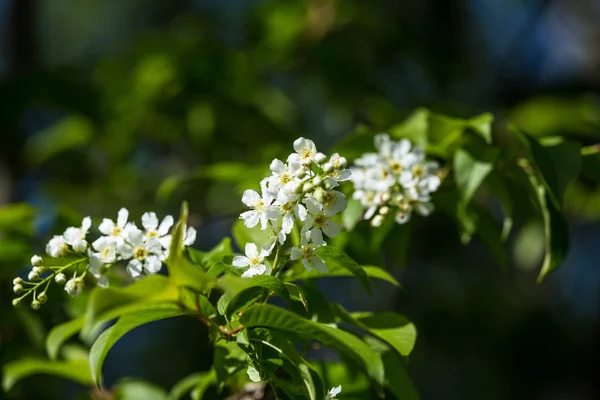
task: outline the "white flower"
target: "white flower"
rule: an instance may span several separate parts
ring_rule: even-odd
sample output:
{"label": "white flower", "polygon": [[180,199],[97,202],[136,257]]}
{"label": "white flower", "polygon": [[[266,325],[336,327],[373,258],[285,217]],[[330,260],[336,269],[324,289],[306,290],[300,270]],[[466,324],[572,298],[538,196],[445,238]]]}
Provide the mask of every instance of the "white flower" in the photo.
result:
{"label": "white flower", "polygon": [[154,237],[144,241],[144,236],[143,232],[137,229],[131,229],[128,232],[128,241],[119,245],[119,253],[123,259],[128,259],[132,258],[127,265],[127,271],[134,279],[139,277],[144,271],[148,274],[157,274],[163,265],[160,259],[162,255],[162,249],[160,241]]}
{"label": "white flower", "polygon": [[104,218],[102,222],[98,228],[101,233],[114,237],[119,245],[127,238],[127,232],[131,229],[136,229],[135,224],[131,222],[127,222],[129,214],[128,210],[125,208],[121,208],[118,213],[118,217],[116,223],[110,219]]}
{"label": "white flower", "polygon": [[304,232],[310,232],[310,239],[317,245],[322,245],[326,243],[323,239],[323,234],[331,238],[335,237],[340,233],[341,229],[338,223],[331,221],[324,213],[320,212],[313,215],[309,214],[307,215],[303,229]]}
{"label": "white flower", "polygon": [[261,197],[256,191],[248,189],[243,192],[242,202],[247,206],[252,208],[252,210],[244,212],[239,217],[244,220],[245,225],[249,228],[256,226],[260,221],[262,230],[267,229],[267,220],[275,220],[279,217],[279,213],[277,207],[271,205],[274,199],[272,195],[268,193],[268,191],[263,190],[263,196]]}
{"label": "white flower", "polygon": [[336,387],[331,388],[326,397],[326,400],[328,400],[335,399],[338,394],[341,393],[342,389],[342,386],[340,385]]}
{"label": "white flower", "polygon": [[83,219],[81,227],[70,227],[66,229],[63,235],[67,244],[71,245],[76,252],[85,252],[87,249],[87,242],[85,238],[91,226],[91,218],[88,216]]}
{"label": "white flower", "polygon": [[274,204],[278,207],[280,215],[282,216],[281,228],[281,232],[285,235],[289,234],[293,228],[295,217],[301,221],[305,220],[307,213],[306,208],[301,204],[297,202],[298,196],[290,197],[281,190],[278,195],[277,199]]}
{"label": "white flower", "polygon": [[173,217],[169,215],[163,218],[163,219],[159,226],[159,220],[154,212],[147,212],[142,215],[142,225],[145,230],[145,239],[154,238],[161,238],[167,235],[170,229],[174,223]]}
{"label": "white flower", "polygon": [[280,159],[274,159],[269,166],[273,174],[267,178],[269,194],[273,197],[277,197],[277,194],[284,186],[288,192],[292,192],[292,185],[290,185],[296,181],[295,175],[298,170],[302,168],[300,157],[296,154],[291,154],[286,165]]}
{"label": "white flower", "polygon": [[97,282],[96,281],[97,286],[103,288],[107,288],[109,285],[109,281],[106,275],[107,265],[98,257],[97,253],[93,253],[89,255],[89,260],[88,271],[96,278]]}
{"label": "white flower", "polygon": [[315,269],[323,273],[327,273],[327,267],[324,261],[316,256],[316,248],[315,244],[303,239],[301,247],[292,247],[290,256],[291,260],[301,260],[305,268],[309,271]]}
{"label": "white flower", "polygon": [[55,235],[49,242],[46,247],[47,254],[54,258],[58,258],[66,255],[69,251],[68,246],[63,236]]}
{"label": "white flower", "polygon": [[92,247],[97,251],[95,252],[89,251],[89,264],[88,269],[93,276],[97,279],[97,285],[103,288],[108,287],[109,282],[105,274],[109,264],[111,264],[117,261],[117,240],[111,236],[104,236],[106,237],[101,237],[92,243]]}
{"label": "white flower", "polygon": [[257,275],[261,275],[265,273],[266,267],[263,263],[265,257],[269,256],[270,252],[266,249],[261,249],[260,252],[256,244],[252,243],[247,243],[245,246],[245,256],[236,256],[233,260],[233,266],[240,268],[245,267],[249,268],[242,274],[242,278],[249,278]]}
{"label": "white flower", "polygon": [[67,281],[65,285],[64,290],[71,296],[78,296],[83,291],[84,283],[82,278],[80,277],[76,277],[78,278],[73,278]]}
{"label": "white flower", "polygon": [[301,137],[295,140],[293,144],[293,148],[300,157],[300,159],[303,164],[307,164],[314,160],[314,158],[317,152],[315,144],[312,140]]}

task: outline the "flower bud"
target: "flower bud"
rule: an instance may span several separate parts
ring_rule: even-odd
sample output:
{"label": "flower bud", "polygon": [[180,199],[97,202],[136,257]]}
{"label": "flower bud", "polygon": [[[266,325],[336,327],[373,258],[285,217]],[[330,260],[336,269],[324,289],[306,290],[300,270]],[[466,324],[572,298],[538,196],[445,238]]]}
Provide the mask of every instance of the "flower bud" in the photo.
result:
{"label": "flower bud", "polygon": [[301,168],[296,171],[295,170],[294,176],[300,179],[302,179],[306,174],[306,170],[303,168]]}
{"label": "flower bud", "polygon": [[335,163],[335,167],[338,169],[342,169],[346,168],[347,164],[347,161],[345,157],[340,157],[336,159]]}
{"label": "flower bud", "polygon": [[384,192],[381,194],[381,198],[382,202],[386,203],[390,201],[391,197],[391,196],[389,192]]}
{"label": "flower bud", "polygon": [[295,182],[292,182],[288,184],[290,189],[289,191],[292,193],[296,194],[300,194],[302,191],[302,186],[299,184]]}
{"label": "flower bud", "polygon": [[42,265],[43,261],[42,257],[38,256],[39,255],[35,255],[31,258],[31,262],[32,266],[37,267]]}
{"label": "flower bud", "polygon": [[35,271],[32,270],[28,275],[28,280],[32,282],[39,280],[39,274]]}
{"label": "flower bud", "polygon": [[46,303],[48,298],[46,292],[43,292],[38,295],[37,299],[41,304],[45,304]]}
{"label": "flower bud", "polygon": [[374,227],[378,227],[382,225],[384,221],[385,217],[379,214],[378,213],[371,221],[371,225]]}
{"label": "flower bud", "polygon": [[312,181],[313,185],[316,187],[320,186],[322,182],[322,180],[319,176],[315,176]]}
{"label": "flower bud", "polygon": [[12,303],[13,307],[18,307],[20,306],[20,302],[21,300],[22,299],[16,298],[12,300]]}
{"label": "flower bud", "polygon": [[41,305],[39,301],[35,300],[34,299],[31,303],[31,307],[33,310],[37,310],[39,309]]}
{"label": "flower bud", "polygon": [[326,155],[320,152],[317,152],[314,157],[314,161],[318,164],[323,164],[327,158]]}
{"label": "flower bud", "polygon": [[335,169],[333,165],[329,162],[328,162],[324,164],[323,163],[322,169],[323,169],[325,173],[330,173]]}
{"label": "flower bud", "polygon": [[19,277],[18,277],[13,280],[13,285],[21,284],[23,283],[23,279]]}
{"label": "flower bud", "polygon": [[73,278],[69,280],[68,280],[65,285],[65,290],[69,295],[74,297],[78,295],[82,292],[84,285],[83,280],[80,278]]}
{"label": "flower bud", "polygon": [[32,271],[39,275],[43,274],[46,270],[47,269],[43,266],[39,266],[41,267],[34,267],[33,266]]}
{"label": "flower bud", "polygon": [[314,186],[312,184],[307,182],[303,184],[302,189],[303,192],[309,192],[313,190],[314,188]]}
{"label": "flower bud", "polygon": [[87,249],[88,245],[86,241],[84,240],[77,240],[73,245],[73,250],[76,252],[80,253],[84,253]]}
{"label": "flower bud", "polygon": [[324,199],[325,192],[324,191],[321,187],[317,187],[313,193],[313,196],[317,202],[322,203]]}
{"label": "flower bud", "polygon": [[57,284],[61,285],[65,284],[66,280],[66,276],[62,273],[60,273],[55,276],[55,280]]}
{"label": "flower bud", "polygon": [[379,214],[383,216],[387,216],[388,215],[390,211],[389,207],[385,206],[384,206],[379,209]]}
{"label": "flower bud", "polygon": [[23,286],[20,284],[15,284],[13,287],[13,292],[16,294],[20,294],[23,290]]}

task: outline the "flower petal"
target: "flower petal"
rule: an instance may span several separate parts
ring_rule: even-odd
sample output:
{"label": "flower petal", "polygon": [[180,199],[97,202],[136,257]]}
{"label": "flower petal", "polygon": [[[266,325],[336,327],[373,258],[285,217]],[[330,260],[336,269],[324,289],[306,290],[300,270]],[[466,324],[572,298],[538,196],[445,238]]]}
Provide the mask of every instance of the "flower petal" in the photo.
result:
{"label": "flower petal", "polygon": [[248,211],[241,213],[240,218],[244,220],[244,223],[246,227],[251,228],[255,227],[259,222],[260,220],[260,214],[257,212],[253,210],[249,211]]}
{"label": "flower petal", "polygon": [[105,218],[104,218],[102,222],[100,224],[98,228],[101,233],[105,235],[109,235],[113,232],[115,225],[113,221],[109,219]]}
{"label": "flower petal", "polygon": [[243,273],[241,277],[244,278],[250,278],[255,276],[264,274],[266,272],[266,268],[264,264],[260,264],[258,265],[250,268]]}
{"label": "flower petal", "polygon": [[260,200],[260,195],[255,191],[250,189],[246,189],[248,190],[245,190],[242,197],[242,201],[246,206],[250,207],[254,207],[259,200]]}
{"label": "flower petal", "polygon": [[237,256],[233,258],[232,265],[236,267],[245,267],[249,265],[250,261],[248,257],[242,256]]}
{"label": "flower petal", "polygon": [[330,221],[322,228],[324,234],[326,234],[328,237],[332,238],[336,236],[340,233],[341,229],[341,228],[336,222]]}
{"label": "flower petal", "polygon": [[184,245],[186,246],[190,246],[195,242],[197,233],[194,227],[188,227],[188,229],[187,229],[184,241]]}
{"label": "flower petal", "polygon": [[254,243],[246,243],[245,248],[245,253],[248,258],[254,258],[259,256],[259,253],[257,245]]}
{"label": "flower petal", "polygon": [[140,261],[136,259],[132,259],[128,264],[126,269],[130,276],[135,279],[141,276],[143,266],[141,262]]}
{"label": "flower petal", "polygon": [[84,233],[88,233],[86,232],[90,229],[91,225],[92,222],[90,217],[88,216],[83,219],[81,228]]}
{"label": "flower petal", "polygon": [[159,272],[162,266],[162,264],[158,257],[154,256],[150,256],[145,258],[144,264],[144,268],[147,272],[151,274],[155,274]]}
{"label": "flower petal", "polygon": [[159,236],[165,236],[173,225],[174,224],[174,220],[172,216],[168,215],[166,216],[165,216],[160,225],[158,229]]}
{"label": "flower petal", "polygon": [[121,208],[118,213],[117,224],[120,228],[124,228],[127,221],[129,215],[129,211],[125,208]]}
{"label": "flower petal", "polygon": [[157,229],[159,221],[155,213],[153,212],[147,212],[142,215],[142,225],[146,231],[152,231]]}

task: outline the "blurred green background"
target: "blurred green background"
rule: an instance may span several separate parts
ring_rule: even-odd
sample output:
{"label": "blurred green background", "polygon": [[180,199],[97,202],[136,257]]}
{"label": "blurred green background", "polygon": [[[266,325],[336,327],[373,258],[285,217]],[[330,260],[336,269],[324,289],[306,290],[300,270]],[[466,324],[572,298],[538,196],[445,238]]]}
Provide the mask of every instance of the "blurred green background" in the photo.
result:
{"label": "blurred green background", "polygon": [[[311,137],[324,152],[356,130],[381,131],[401,121],[418,106],[462,118],[488,111],[536,136],[564,135],[588,145],[600,142],[600,3],[596,0],[457,0],[453,1],[333,0],[279,1],[249,0],[105,0],[0,0],[1,53],[0,60],[0,365],[27,355],[44,356],[44,334],[49,328],[82,311],[85,296],[70,304],[56,287],[41,312],[12,308],[11,280],[27,271],[30,255],[42,252],[48,238],[86,215],[113,218],[123,205],[137,218],[145,211],[176,214],[183,198],[190,202],[191,224],[200,231],[195,247],[206,250],[221,241],[242,209],[241,191],[258,183],[273,157],[285,158],[297,136]],[[353,309],[396,309],[412,319],[420,331],[409,369],[424,399],[600,399],[596,368],[600,352],[600,270],[596,255],[600,237],[600,170],[597,176],[583,176],[567,191],[566,204],[572,247],[564,267],[539,286],[535,282],[544,247],[541,223],[517,213],[521,233],[509,241],[508,265],[503,271],[478,241],[462,247],[455,223],[439,213],[394,229],[384,241],[382,251],[370,251],[351,242],[348,249],[363,263],[387,265],[406,288],[400,293],[382,284],[371,298],[351,281],[335,280],[324,287],[331,298]],[[189,373],[208,368],[212,361],[204,329],[196,322],[184,319],[156,323],[138,329],[115,346],[105,365],[106,386],[112,387],[125,377],[141,378],[167,389]],[[57,378],[42,375],[26,379],[0,398],[19,399],[90,398],[90,390]],[[357,234],[370,237],[370,228],[364,223]]]}

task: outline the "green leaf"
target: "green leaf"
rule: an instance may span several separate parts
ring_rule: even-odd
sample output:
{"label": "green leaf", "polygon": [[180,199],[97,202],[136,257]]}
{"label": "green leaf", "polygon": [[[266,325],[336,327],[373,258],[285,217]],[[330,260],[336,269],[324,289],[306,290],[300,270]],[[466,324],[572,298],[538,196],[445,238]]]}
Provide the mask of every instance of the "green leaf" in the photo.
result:
{"label": "green leaf", "polygon": [[82,316],[78,318],[61,324],[56,326],[51,330],[46,338],[46,347],[48,355],[51,360],[55,360],[58,354],[60,348],[64,342],[83,328],[86,317]]}
{"label": "green leaf", "polygon": [[392,312],[381,312],[377,313],[351,313],[352,317],[356,320],[370,332],[376,336],[384,340],[403,356],[408,356],[412,351],[416,342],[417,334],[415,325],[405,317],[399,314]]}
{"label": "green leaf", "polygon": [[240,249],[244,249],[246,244],[247,243],[267,244],[269,241],[270,232],[266,230],[261,230],[259,224],[253,228],[247,228],[244,224],[244,220],[237,220],[233,225],[232,234],[235,242]]}
{"label": "green leaf", "polygon": [[[324,274],[316,270],[308,271],[304,269],[301,272],[290,277],[286,277],[286,280],[291,281],[312,279],[334,277],[355,276],[352,272],[338,265],[334,265],[330,267],[328,265],[328,272]],[[386,281],[400,288],[401,286],[395,278],[385,270],[376,266],[360,266],[363,270],[369,279],[378,279]]]}
{"label": "green leaf", "polygon": [[225,306],[225,314],[229,316],[246,308],[263,295],[265,289],[283,298],[287,304],[290,304],[291,300],[287,289],[283,281],[277,277],[266,275],[260,275],[248,279],[248,284],[249,286],[233,296]]}
{"label": "green leaf", "polygon": [[168,400],[179,400],[194,389],[202,379],[205,379],[207,375],[213,371],[206,371],[204,372],[196,372],[189,375],[181,380],[173,386],[168,396]]}
{"label": "green leaf", "polygon": [[503,225],[502,227],[501,240],[506,241],[512,229],[514,213],[514,202],[506,181],[499,173],[492,172],[488,177],[488,184],[492,192],[499,200],[504,213]]}
{"label": "green leaf", "polygon": [[208,252],[203,252],[192,248],[188,248],[188,252],[192,261],[203,267],[204,269],[208,269],[210,267],[215,263],[219,262],[223,262],[225,257],[233,255],[231,244],[231,238],[226,237],[216,246]]}
{"label": "green leaf", "polygon": [[477,159],[464,150],[460,149],[455,152],[453,164],[456,184],[464,206],[468,205],[477,190],[481,185],[488,174],[492,171],[493,165],[491,162],[485,162]]}
{"label": "green leaf", "polygon": [[557,269],[562,263],[568,252],[569,242],[566,223],[563,218],[559,210],[556,208],[546,192],[546,187],[536,180],[534,175],[530,174],[529,176],[535,191],[542,214],[546,239],[546,247],[544,261],[537,281],[540,282],[551,272]]}
{"label": "green leaf", "polygon": [[213,368],[205,374],[198,382],[196,386],[192,392],[191,395],[192,400],[200,400],[204,395],[207,389],[212,385],[216,384],[216,374]]}
{"label": "green leaf", "polygon": [[144,381],[133,379],[135,380],[125,380],[116,385],[115,390],[114,388],[115,399],[122,400],[136,400],[140,399],[149,400],[167,400],[167,393],[161,388]]}
{"label": "green leaf", "polygon": [[319,246],[316,252],[317,256],[323,259],[328,268],[343,268],[347,270],[359,280],[370,294],[371,292],[369,279],[364,269],[360,267],[357,263],[344,252],[336,247],[330,246]]}
{"label": "green leaf", "polygon": [[415,111],[405,119],[405,121],[400,124],[391,127],[388,131],[392,138],[398,140],[404,138],[408,139],[416,146],[424,148],[428,145],[428,132],[430,111],[422,108]]}
{"label": "green leaf", "polygon": [[384,365],[386,380],[386,386],[396,399],[401,400],[419,400],[420,398],[417,390],[408,373],[407,367],[405,362],[399,354],[387,345],[378,339],[371,337],[366,337],[365,340],[368,344],[376,353],[380,355]]}
{"label": "green leaf", "polygon": [[325,396],[323,384],[318,374],[314,369],[300,354],[289,340],[283,335],[272,330],[268,331],[264,329],[254,329],[250,338],[251,341],[258,341],[264,345],[269,347],[278,352],[280,356],[286,359],[294,366],[301,378],[307,390],[310,400],[321,400]]}
{"label": "green leaf", "polygon": [[384,376],[383,366],[380,358],[361,340],[352,334],[333,327],[308,320],[282,308],[266,305],[255,305],[246,310],[239,321],[248,328],[261,327],[269,328],[292,333],[310,340],[316,339],[327,345],[335,348],[351,357],[357,362],[364,367],[370,377],[377,383],[382,385]]}
{"label": "green leaf", "polygon": [[492,114],[488,113],[485,113],[469,119],[466,122],[467,127],[475,131],[487,144],[491,144],[492,140],[492,134],[491,130],[492,124],[494,118]]}
{"label": "green leaf", "polygon": [[179,308],[175,303],[169,302],[152,305],[150,308],[122,316],[116,323],[101,334],[91,348],[89,363],[95,385],[100,386],[101,382],[101,367],[108,352],[117,341],[125,334],[137,327],[151,322],[185,314],[185,311]]}
{"label": "green leaf", "polygon": [[53,375],[80,383],[84,385],[88,385],[92,383],[92,379],[89,368],[85,360],[74,360],[65,362],[53,361],[29,358],[24,359],[8,363],[3,367],[3,377],[2,386],[4,391],[8,391],[20,380],[32,375],[41,374],[46,374]]}
{"label": "green leaf", "polygon": [[[103,317],[103,314],[118,309],[124,312],[128,311],[129,307],[121,307],[126,305],[130,305],[136,302],[140,302],[145,305],[154,301],[163,301],[166,299],[175,299],[175,291],[168,291],[170,282],[168,278],[160,275],[153,275],[137,281],[128,286],[122,287],[96,288],[91,292],[85,316],[85,323],[82,330],[82,335],[86,336],[90,334],[98,322],[106,320],[110,318]],[[111,319],[118,317],[122,314],[113,312],[109,314]]]}
{"label": "green leaf", "polygon": [[545,183],[548,189],[548,194],[556,204],[557,208],[561,209],[563,203],[564,195],[568,186],[579,174],[581,170],[582,162],[580,151],[580,145],[573,142],[563,141],[555,145],[546,147],[541,145],[534,138],[528,137],[535,167],[538,169],[543,178],[542,182]]}
{"label": "green leaf", "polygon": [[181,207],[180,218],[173,230],[171,246],[169,252],[169,256],[166,262],[170,276],[176,286],[185,286],[193,288],[200,291],[207,287],[211,282],[211,277],[207,276],[201,268],[190,261],[184,254],[184,243],[185,233],[187,228],[188,210],[187,202],[183,202]]}
{"label": "green leaf", "polygon": [[352,199],[348,200],[347,208],[343,211],[342,216],[343,225],[346,230],[352,231],[358,222],[362,219],[364,212],[364,208],[359,200]]}

